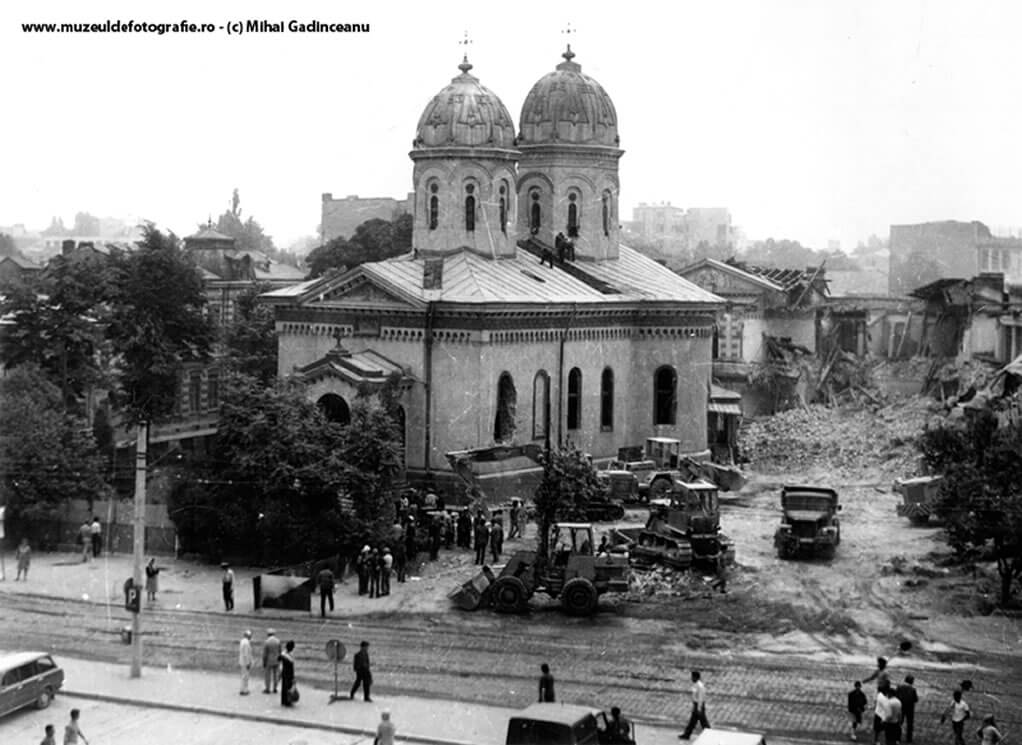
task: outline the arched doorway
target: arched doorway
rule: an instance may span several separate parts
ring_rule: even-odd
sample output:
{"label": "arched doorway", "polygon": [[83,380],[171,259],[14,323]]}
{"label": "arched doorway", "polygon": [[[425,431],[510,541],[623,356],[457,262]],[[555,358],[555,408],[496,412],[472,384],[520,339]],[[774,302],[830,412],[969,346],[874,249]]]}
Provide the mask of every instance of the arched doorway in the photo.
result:
{"label": "arched doorway", "polygon": [[332,393],[327,393],[318,399],[317,404],[320,408],[327,419],[332,422],[343,425],[348,425],[351,419],[349,406],[342,396]]}

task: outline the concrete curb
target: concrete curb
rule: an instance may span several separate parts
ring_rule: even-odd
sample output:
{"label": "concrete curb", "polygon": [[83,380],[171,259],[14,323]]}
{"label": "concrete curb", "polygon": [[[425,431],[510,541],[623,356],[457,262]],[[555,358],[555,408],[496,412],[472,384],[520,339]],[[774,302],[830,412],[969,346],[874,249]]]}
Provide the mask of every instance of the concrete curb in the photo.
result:
{"label": "concrete curb", "polygon": [[[171,711],[239,719],[260,723],[330,731],[341,734],[356,735],[374,738],[377,732],[360,728],[303,719],[284,719],[266,715],[227,711],[208,707],[130,699],[113,695],[61,689],[59,696],[106,702],[143,708],[155,708]],[[417,743],[424,745],[478,745],[472,742],[437,738],[428,738],[420,735],[403,734],[398,737],[399,741]]]}

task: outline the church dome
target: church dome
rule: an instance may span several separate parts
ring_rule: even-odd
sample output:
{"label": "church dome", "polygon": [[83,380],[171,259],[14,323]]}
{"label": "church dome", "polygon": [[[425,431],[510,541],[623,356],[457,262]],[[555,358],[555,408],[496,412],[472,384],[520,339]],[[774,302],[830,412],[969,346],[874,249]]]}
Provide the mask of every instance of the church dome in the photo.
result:
{"label": "church dome", "polygon": [[415,149],[453,147],[486,147],[510,149],[514,148],[515,135],[513,121],[506,107],[494,93],[480,84],[478,79],[468,72],[473,68],[466,59],[458,66],[462,73],[456,77],[431,100],[420,117],[413,145]]}
{"label": "church dome", "polygon": [[563,56],[565,61],[557,65],[555,70],[541,78],[531,89],[523,104],[519,129],[519,146],[562,143],[618,147],[619,143],[616,112],[612,100],[599,83],[581,72],[581,66],[573,61],[574,54],[569,45]]}

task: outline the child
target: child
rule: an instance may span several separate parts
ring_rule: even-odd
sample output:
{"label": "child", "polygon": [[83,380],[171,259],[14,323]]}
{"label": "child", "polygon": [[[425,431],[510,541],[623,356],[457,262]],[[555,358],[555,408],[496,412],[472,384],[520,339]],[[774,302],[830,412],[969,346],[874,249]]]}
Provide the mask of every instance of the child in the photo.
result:
{"label": "child", "polygon": [[850,724],[850,739],[854,741],[857,740],[857,730],[861,726],[863,718],[863,714],[868,703],[867,697],[862,690],[862,685],[860,681],[855,681],[853,690],[848,693],[848,708]]}

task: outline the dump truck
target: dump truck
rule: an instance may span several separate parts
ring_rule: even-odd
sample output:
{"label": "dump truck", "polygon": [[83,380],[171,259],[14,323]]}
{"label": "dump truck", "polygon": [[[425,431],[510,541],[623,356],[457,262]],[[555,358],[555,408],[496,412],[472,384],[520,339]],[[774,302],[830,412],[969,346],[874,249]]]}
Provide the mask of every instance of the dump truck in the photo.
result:
{"label": "dump truck", "polygon": [[783,560],[807,554],[829,558],[833,557],[840,542],[840,524],[837,514],[841,509],[836,491],[832,488],[807,485],[786,485],[781,488],[782,523],[775,532],[774,541],[778,556]]}
{"label": "dump truck", "polygon": [[565,612],[577,616],[587,616],[597,612],[599,595],[609,592],[623,592],[627,590],[629,565],[627,554],[615,553],[596,555],[592,524],[562,522],[553,524],[550,529],[547,556],[538,550],[517,550],[494,578],[492,570],[485,565],[481,573],[450,593],[449,597],[461,607],[472,610],[487,604],[502,613],[520,613],[527,610],[529,600],[535,593],[543,593],[560,600]]}
{"label": "dump truck", "polygon": [[943,477],[931,475],[905,479],[896,479],[893,485],[893,491],[901,495],[903,502],[896,506],[897,515],[907,517],[912,524],[923,525],[929,523],[935,509]]}
{"label": "dump truck", "polygon": [[664,497],[650,501],[650,515],[644,527],[612,530],[610,534],[615,545],[626,547],[633,566],[644,568],[654,565],[662,565],[677,569],[687,569],[694,564],[712,565],[722,556],[729,563],[734,563],[734,542],[720,531],[720,515],[717,485],[703,479],[693,481],[676,481]]}

